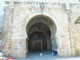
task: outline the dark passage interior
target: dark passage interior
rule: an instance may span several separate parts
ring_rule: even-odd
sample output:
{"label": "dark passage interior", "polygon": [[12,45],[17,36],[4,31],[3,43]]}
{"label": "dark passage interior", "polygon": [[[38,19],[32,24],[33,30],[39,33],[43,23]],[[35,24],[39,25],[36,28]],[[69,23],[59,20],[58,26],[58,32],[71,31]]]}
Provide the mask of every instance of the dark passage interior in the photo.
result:
{"label": "dark passage interior", "polygon": [[[29,29],[28,36],[29,34],[28,47],[28,51],[38,51],[47,50],[48,46],[47,48],[48,44],[48,41],[52,42],[51,41],[50,39],[51,33],[49,28],[45,23],[40,22],[33,24]],[[50,44],[51,44],[51,43],[50,42]]]}

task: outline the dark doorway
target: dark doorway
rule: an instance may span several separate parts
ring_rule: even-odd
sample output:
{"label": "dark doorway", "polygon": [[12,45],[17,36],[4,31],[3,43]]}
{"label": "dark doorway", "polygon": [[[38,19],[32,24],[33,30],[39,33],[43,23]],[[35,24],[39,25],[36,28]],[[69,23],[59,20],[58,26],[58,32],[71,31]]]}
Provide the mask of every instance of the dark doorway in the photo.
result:
{"label": "dark doorway", "polygon": [[47,40],[44,35],[40,32],[36,32],[32,33],[32,35],[30,36],[30,40],[28,40],[28,47],[29,51],[38,51],[43,50],[47,50]]}
{"label": "dark doorway", "polygon": [[[28,47],[29,51],[41,51],[41,40],[35,40],[37,41],[33,40],[29,40],[28,43]],[[42,40],[42,44],[43,48],[42,50],[47,50],[47,40]]]}
{"label": "dark doorway", "polygon": [[47,50],[47,40],[50,40],[50,36],[51,34],[49,29],[47,25],[43,23],[39,22],[40,23],[37,23],[31,26],[29,30],[29,34],[27,35],[29,35],[28,46],[28,51],[38,51]]}

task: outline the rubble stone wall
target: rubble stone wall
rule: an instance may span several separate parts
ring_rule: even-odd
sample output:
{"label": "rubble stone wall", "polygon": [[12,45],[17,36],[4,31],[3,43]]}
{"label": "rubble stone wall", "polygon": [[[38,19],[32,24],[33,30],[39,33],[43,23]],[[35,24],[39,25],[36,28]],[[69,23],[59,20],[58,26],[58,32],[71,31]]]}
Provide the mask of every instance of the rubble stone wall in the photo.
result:
{"label": "rubble stone wall", "polygon": [[[51,3],[47,2],[43,4],[39,2],[24,2],[26,3],[20,2],[13,2],[13,5],[9,5],[12,4],[7,2],[5,8],[5,12],[4,21],[2,35],[3,36],[2,39],[1,47],[2,53],[3,51],[6,56],[11,56],[15,58],[26,58],[26,56],[28,52],[28,44],[27,39],[28,41],[28,36],[26,30],[27,28],[26,27],[31,19],[32,18],[38,15],[40,15],[48,17],[51,19],[51,23],[53,21],[55,24],[57,29],[56,30],[55,39],[54,38],[54,34],[51,35],[52,44],[52,48],[56,42],[57,48],[58,54],[60,56],[70,56],[74,55],[75,56],[80,55],[79,44],[80,46],[79,41],[79,34],[80,36],[79,32],[80,26],[78,25],[74,25],[76,26],[72,25],[75,23],[73,23],[75,20],[75,16],[73,16],[77,13],[73,13],[77,10],[73,11],[72,11],[75,6],[74,6],[71,8],[72,10],[69,10],[69,12],[72,12],[70,13],[69,14],[67,9],[66,8],[66,4],[62,3]],[[54,30],[53,32],[54,29],[52,27],[54,26],[49,27],[51,28],[53,34]],[[56,41],[55,43],[54,40],[56,40]],[[80,11],[79,9],[78,13]],[[71,23],[70,21],[71,19]]]}

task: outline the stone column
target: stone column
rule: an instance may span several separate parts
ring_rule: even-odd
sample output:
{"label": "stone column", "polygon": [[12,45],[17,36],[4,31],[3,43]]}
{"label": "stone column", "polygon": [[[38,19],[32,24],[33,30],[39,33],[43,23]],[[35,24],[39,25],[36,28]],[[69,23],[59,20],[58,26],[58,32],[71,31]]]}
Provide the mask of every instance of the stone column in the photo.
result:
{"label": "stone column", "polygon": [[51,44],[50,40],[47,40],[47,50],[51,50]]}
{"label": "stone column", "polygon": [[57,49],[56,43],[56,39],[54,38],[50,39],[52,40],[52,50]]}
{"label": "stone column", "polygon": [[[1,42],[1,49],[3,53],[4,51],[5,56],[10,56],[11,52],[11,43],[12,39],[11,41],[12,33],[12,26],[13,14],[13,8],[9,7],[11,6],[10,2],[9,4],[6,4],[5,9],[4,20],[3,25],[2,38],[2,42],[1,40],[2,44]],[[12,1],[12,3],[13,3],[13,2]]]}
{"label": "stone column", "polygon": [[41,39],[41,50],[43,50],[43,41]]}

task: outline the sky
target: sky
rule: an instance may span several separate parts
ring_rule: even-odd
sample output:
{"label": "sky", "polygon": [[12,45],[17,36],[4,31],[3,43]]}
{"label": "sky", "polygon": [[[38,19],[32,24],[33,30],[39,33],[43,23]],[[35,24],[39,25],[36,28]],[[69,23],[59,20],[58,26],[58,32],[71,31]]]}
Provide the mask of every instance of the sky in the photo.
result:
{"label": "sky", "polygon": [[3,15],[4,14],[4,10],[3,12],[4,9],[4,4],[5,6],[4,1],[5,0],[0,0],[0,15]]}
{"label": "sky", "polygon": [[4,10],[3,12],[4,8],[5,4],[4,5],[4,0],[0,0],[0,33],[2,30],[3,20]]}

